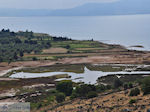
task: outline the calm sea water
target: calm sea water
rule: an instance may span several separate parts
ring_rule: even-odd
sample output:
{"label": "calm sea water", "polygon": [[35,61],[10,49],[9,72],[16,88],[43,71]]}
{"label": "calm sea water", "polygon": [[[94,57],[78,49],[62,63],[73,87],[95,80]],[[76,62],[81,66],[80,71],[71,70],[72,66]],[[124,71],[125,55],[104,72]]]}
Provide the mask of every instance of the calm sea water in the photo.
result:
{"label": "calm sea water", "polygon": [[8,28],[14,31],[23,30],[27,30],[25,29],[31,30],[35,32],[40,32],[49,33],[50,35],[59,36],[65,36],[70,37],[74,39],[78,39],[82,40],[87,39],[92,39],[102,41],[108,43],[113,43],[125,45],[127,47],[133,45],[142,45],[144,46],[146,50],[150,50],[150,15],[126,15],[124,16],[104,16],[84,17],[0,17],[0,29],[4,28]]}

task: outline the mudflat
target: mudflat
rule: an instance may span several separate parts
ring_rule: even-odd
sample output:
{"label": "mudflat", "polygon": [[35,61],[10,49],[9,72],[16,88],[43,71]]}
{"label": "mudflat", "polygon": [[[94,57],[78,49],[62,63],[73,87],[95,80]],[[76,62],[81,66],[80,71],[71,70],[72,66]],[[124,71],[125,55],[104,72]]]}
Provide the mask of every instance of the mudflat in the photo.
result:
{"label": "mudflat", "polygon": [[[77,53],[72,55],[77,55],[78,57],[73,57],[71,58],[65,57],[61,59],[55,60],[47,60],[29,61],[21,61],[13,62],[9,64],[5,62],[0,63],[0,76],[4,75],[5,74],[11,70],[14,70],[19,69],[25,67],[37,67],[42,66],[55,65],[59,63],[60,64],[78,64],[82,63],[97,64],[104,64],[102,63],[109,64],[149,64],[150,62],[150,52],[144,51],[121,51],[107,50],[102,52],[96,53]],[[85,57],[81,57],[79,56],[86,55],[88,55]],[[68,55],[67,53],[66,55]]]}

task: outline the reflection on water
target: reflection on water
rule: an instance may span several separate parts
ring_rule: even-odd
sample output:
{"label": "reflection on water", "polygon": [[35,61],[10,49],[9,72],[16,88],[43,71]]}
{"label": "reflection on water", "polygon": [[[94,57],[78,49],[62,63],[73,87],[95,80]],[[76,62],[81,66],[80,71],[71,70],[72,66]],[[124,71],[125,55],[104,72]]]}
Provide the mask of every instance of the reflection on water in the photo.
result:
{"label": "reflection on water", "polygon": [[[21,72],[13,74],[9,77],[14,78],[30,78],[45,77],[52,76],[56,75],[67,74],[70,76],[71,76],[71,78],[67,78],[68,81],[69,80],[73,80],[75,82],[83,82],[88,83],[95,84],[97,79],[98,79],[98,77],[114,74],[116,75],[123,74],[146,74],[144,75],[148,74],[146,75],[150,74],[150,71],[132,71],[128,72],[126,71],[110,72],[94,71],[92,71],[85,67],[84,69],[84,73],[80,73],[66,72],[54,72],[38,73],[27,73]],[[65,80],[66,78],[60,78],[62,79],[57,79],[57,81],[61,80]]]}

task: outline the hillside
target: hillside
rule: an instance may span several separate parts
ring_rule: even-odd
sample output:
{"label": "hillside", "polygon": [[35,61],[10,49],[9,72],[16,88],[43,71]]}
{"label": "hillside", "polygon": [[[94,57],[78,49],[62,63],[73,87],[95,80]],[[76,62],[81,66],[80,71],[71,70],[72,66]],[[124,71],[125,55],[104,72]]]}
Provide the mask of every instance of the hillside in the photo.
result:
{"label": "hillside", "polygon": [[[72,112],[81,111],[100,111],[109,112],[119,110],[127,109],[134,110],[136,105],[136,110],[147,110],[149,107],[149,95],[145,96],[144,94],[150,94],[149,87],[150,78],[145,78],[148,74],[141,73],[145,71],[150,71],[150,51],[143,51],[129,50],[124,47],[120,45],[110,44],[106,44],[98,41],[90,40],[73,40],[69,38],[65,37],[57,37],[51,36],[47,34],[41,33],[35,33],[31,31],[21,31],[15,32],[8,30],[2,29],[0,32],[0,102],[31,102],[31,112],[48,112],[54,112],[58,111],[67,112],[74,111]],[[86,72],[86,68],[90,69],[88,71],[90,74],[95,71],[100,73],[98,78],[95,78],[96,84],[84,84],[84,82],[81,82],[82,76],[70,80],[71,76],[68,74],[71,73],[79,74]],[[141,70],[140,74],[129,75],[125,74],[119,75],[112,74],[107,76],[101,77],[102,72],[120,72],[125,71],[129,73],[133,71],[137,72]],[[20,73],[29,73],[30,77],[33,74],[37,73],[36,77],[32,77],[28,78],[25,76],[22,78],[16,77],[10,77],[13,75],[19,73],[21,75]],[[133,97],[129,96],[128,97],[129,93],[134,87],[138,87],[141,94],[138,93],[138,96]],[[45,77],[38,77],[38,73],[42,74],[46,73],[49,75]],[[52,72],[58,72],[58,74],[49,76]],[[78,80],[79,78],[79,82],[73,82]],[[61,79],[67,79],[62,81]],[[142,83],[145,86],[141,86]],[[128,93],[126,95],[126,89]],[[93,75],[90,80],[94,77]],[[128,103],[131,102],[132,104]]]}
{"label": "hillside", "polygon": [[[99,94],[99,96],[91,99],[76,99],[72,101],[68,102],[67,101],[63,104],[52,109],[47,107],[47,112],[57,112],[55,111],[68,112],[72,111],[75,112],[140,112],[150,112],[148,111],[147,111],[150,107],[149,105],[150,99],[149,100],[150,95],[143,96],[142,94],[141,94],[137,96],[132,97],[127,95],[126,92],[130,92],[130,89],[126,91],[112,92],[114,93],[108,92],[107,92]],[[131,99],[134,99],[138,102],[131,104],[130,104]],[[41,111],[36,111],[39,112]]]}

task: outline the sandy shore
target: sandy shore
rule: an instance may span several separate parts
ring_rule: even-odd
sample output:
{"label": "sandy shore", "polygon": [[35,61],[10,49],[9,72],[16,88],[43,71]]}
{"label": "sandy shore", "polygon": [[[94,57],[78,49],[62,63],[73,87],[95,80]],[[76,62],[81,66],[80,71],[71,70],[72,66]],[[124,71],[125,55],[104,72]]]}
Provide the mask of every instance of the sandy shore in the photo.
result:
{"label": "sandy shore", "polygon": [[[0,76],[2,76],[14,70],[18,70],[24,67],[14,67],[16,68],[12,68],[0,71]],[[1,81],[3,78],[0,78]]]}

